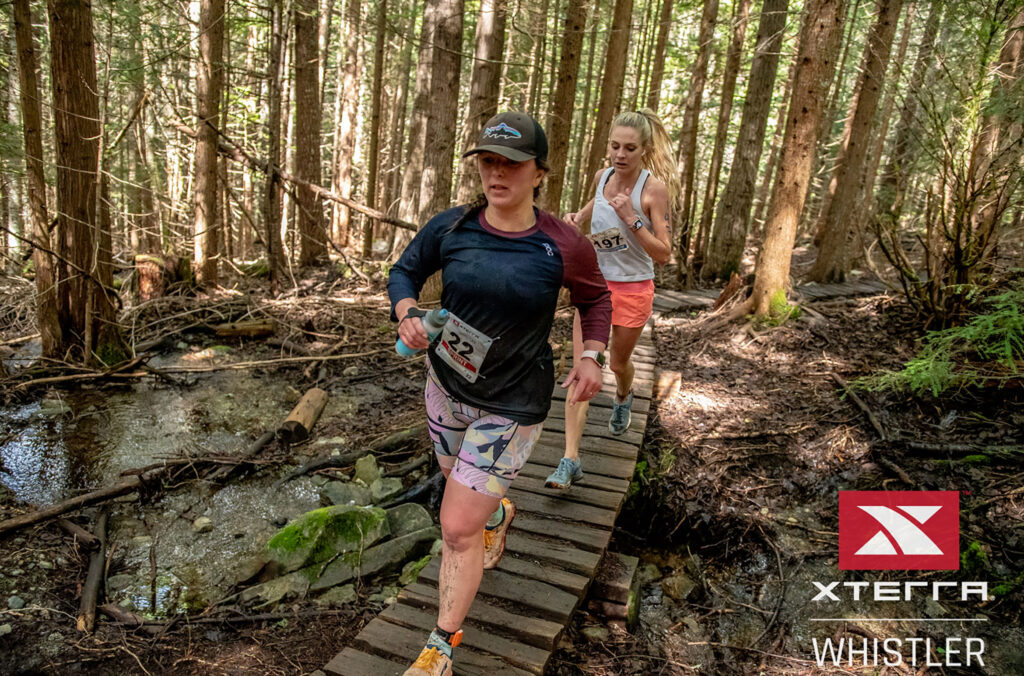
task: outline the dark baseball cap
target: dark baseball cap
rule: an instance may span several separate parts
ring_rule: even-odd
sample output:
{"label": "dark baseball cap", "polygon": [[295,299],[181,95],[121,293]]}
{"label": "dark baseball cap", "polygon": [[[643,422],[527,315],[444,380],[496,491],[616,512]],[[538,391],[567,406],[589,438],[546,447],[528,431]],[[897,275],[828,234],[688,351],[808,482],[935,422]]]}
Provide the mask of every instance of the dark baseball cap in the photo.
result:
{"label": "dark baseball cap", "polygon": [[493,152],[516,162],[526,161],[532,159],[542,162],[546,161],[548,153],[548,144],[545,132],[539,123],[531,116],[522,112],[502,112],[487,120],[480,134],[477,146],[463,154],[463,158],[482,152]]}

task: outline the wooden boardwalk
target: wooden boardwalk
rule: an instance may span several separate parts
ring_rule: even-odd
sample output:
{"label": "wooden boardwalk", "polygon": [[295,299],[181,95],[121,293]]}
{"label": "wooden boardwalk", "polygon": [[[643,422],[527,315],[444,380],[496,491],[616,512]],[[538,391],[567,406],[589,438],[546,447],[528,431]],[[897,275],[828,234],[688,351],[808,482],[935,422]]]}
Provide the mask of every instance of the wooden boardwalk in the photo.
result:
{"label": "wooden boardwalk", "polygon": [[[509,493],[518,511],[507,539],[506,553],[497,569],[485,571],[480,589],[466,620],[462,645],[455,652],[454,674],[484,676],[542,674],[564,628],[583,599],[606,549],[632,474],[646,427],[654,383],[655,358],[650,321],[633,353],[636,370],[631,428],[621,436],[613,437],[607,428],[615,377],[606,369],[603,391],[592,400],[581,446],[585,478],[564,493],[544,488],[544,480],[557,465],[564,452],[564,391],[556,385],[554,401],[540,440]],[[415,582],[399,593],[398,600],[365,626],[352,643],[323,668],[327,673],[345,676],[400,676],[416,658],[437,619],[439,558],[435,557]]]}

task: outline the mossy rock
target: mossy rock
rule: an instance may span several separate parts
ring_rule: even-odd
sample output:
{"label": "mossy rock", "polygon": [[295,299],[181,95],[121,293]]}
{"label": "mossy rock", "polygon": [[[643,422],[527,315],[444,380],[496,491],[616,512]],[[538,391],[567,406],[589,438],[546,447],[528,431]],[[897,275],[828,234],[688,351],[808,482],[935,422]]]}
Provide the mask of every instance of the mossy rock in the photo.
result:
{"label": "mossy rock", "polygon": [[386,512],[380,508],[349,505],[338,505],[314,510],[302,515],[287,525],[271,538],[267,545],[270,558],[280,565],[282,572],[288,572],[333,558],[339,554],[363,550],[391,534]]}

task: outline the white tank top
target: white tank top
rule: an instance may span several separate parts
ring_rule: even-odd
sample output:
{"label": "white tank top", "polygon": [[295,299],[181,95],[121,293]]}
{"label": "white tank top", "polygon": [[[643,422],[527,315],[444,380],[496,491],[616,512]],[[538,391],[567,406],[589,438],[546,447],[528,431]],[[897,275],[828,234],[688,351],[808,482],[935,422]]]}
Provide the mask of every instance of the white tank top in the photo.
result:
{"label": "white tank top", "polygon": [[[637,240],[630,226],[636,219],[631,219],[629,223],[624,223],[606,199],[604,193],[607,182],[615,169],[609,167],[602,175],[597,187],[591,221],[591,240],[597,250],[599,267],[606,280],[620,282],[643,281],[655,278],[653,261]],[[641,204],[641,197],[644,185],[650,173],[643,168],[630,195],[634,214],[648,230],[652,230],[652,221],[644,214]]]}

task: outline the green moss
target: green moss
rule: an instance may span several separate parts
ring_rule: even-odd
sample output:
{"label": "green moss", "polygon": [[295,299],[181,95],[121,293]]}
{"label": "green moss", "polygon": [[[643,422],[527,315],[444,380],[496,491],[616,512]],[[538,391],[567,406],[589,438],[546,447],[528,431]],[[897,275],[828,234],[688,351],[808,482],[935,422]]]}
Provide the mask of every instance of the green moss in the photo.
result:
{"label": "green moss", "polygon": [[386,514],[383,509],[343,505],[322,508],[308,512],[287,525],[270,539],[267,545],[271,557],[283,565],[285,570],[293,570],[305,565],[326,561],[341,553],[356,552],[371,545],[389,532]]}
{"label": "green moss", "polygon": [[976,575],[983,573],[989,568],[989,561],[988,556],[980,542],[972,541],[968,547],[961,554],[961,570],[972,579]]}
{"label": "green moss", "polygon": [[968,455],[961,458],[961,462],[964,464],[973,465],[978,465],[989,464],[991,460],[988,455],[979,454],[975,455]]}
{"label": "green moss", "polygon": [[780,288],[775,291],[769,301],[768,315],[760,320],[760,325],[776,327],[780,326],[791,319],[795,319],[801,317],[802,311],[798,305],[789,303],[785,291]]}

